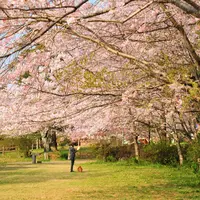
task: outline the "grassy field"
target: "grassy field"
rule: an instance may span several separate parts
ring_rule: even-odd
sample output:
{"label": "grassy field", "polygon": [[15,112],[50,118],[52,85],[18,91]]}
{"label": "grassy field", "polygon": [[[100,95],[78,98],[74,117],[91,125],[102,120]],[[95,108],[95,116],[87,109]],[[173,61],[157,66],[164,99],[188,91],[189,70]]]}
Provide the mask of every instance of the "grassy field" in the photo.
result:
{"label": "grassy field", "polygon": [[23,163],[13,163],[0,165],[0,200],[57,200],[78,200],[76,199],[89,200],[93,199],[96,200],[105,200],[109,199],[128,200],[140,199],[155,200],[168,199],[172,200],[177,199],[200,199],[200,181],[189,169],[179,169],[156,165],[151,165],[143,166],[135,164],[136,165],[130,165],[125,162],[113,163],[102,163],[80,160],[76,160],[76,167],[80,165],[83,167],[84,171],[83,173],[76,172],[72,173],[69,172],[69,161],[56,161],[39,164]]}

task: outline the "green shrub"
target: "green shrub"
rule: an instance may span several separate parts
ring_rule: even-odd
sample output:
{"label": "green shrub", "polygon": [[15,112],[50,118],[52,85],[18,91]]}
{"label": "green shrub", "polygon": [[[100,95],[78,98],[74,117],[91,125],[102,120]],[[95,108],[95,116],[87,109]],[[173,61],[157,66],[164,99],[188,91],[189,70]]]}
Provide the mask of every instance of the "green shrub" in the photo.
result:
{"label": "green shrub", "polygon": [[199,171],[199,164],[196,162],[192,162],[191,165],[192,170],[193,168],[193,173],[197,174]]}
{"label": "green shrub", "polygon": [[187,150],[186,159],[187,163],[193,170],[193,172],[197,174],[198,173],[200,169],[199,168],[198,158],[200,158],[200,135],[198,135],[197,139],[191,143],[189,145]]}
{"label": "green shrub", "polygon": [[23,153],[24,157],[27,158],[25,157],[29,157],[31,156],[30,151],[30,150],[32,146],[32,139],[27,136],[21,136],[19,137],[14,139],[15,143],[18,147],[20,152]]}
{"label": "green shrub", "polygon": [[96,157],[95,148],[94,146],[90,146],[86,147],[81,147],[80,150],[79,149],[76,155],[77,159],[94,159]]}
{"label": "green shrub", "polygon": [[162,142],[158,143],[153,143],[149,145],[148,145],[144,148],[143,159],[150,161],[154,163],[159,163],[165,165],[169,165],[176,166],[178,163],[178,156],[177,147],[174,145],[170,145],[166,143]]}
{"label": "green shrub", "polygon": [[67,150],[63,150],[61,151],[60,152],[60,158],[66,160],[68,159],[68,151]]}
{"label": "green shrub", "polygon": [[106,162],[116,162],[118,160],[116,158],[111,155],[110,155],[106,157]]}
{"label": "green shrub", "polygon": [[102,159],[106,161],[106,162],[110,162],[117,161],[121,159],[127,159],[133,156],[134,154],[134,149],[132,145],[120,146],[114,146],[110,143],[109,143],[103,142],[105,143],[100,143],[96,145],[96,158],[98,159]]}
{"label": "green shrub", "polygon": [[198,138],[198,139],[194,141],[194,142],[189,145],[187,152],[187,158],[186,156],[187,161],[192,162],[197,162],[197,159],[200,158],[200,138]]}

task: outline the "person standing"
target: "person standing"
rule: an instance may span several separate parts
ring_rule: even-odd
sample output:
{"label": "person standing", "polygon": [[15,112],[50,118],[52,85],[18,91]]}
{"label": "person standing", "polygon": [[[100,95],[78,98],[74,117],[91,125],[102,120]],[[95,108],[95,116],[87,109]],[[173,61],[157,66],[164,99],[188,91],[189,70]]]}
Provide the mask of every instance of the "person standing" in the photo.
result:
{"label": "person standing", "polygon": [[73,169],[76,155],[77,150],[79,150],[79,146],[76,151],[75,147],[74,149],[74,144],[71,144],[70,148],[69,149],[69,155],[70,153],[69,157],[71,161],[71,165],[70,172],[73,172]]}

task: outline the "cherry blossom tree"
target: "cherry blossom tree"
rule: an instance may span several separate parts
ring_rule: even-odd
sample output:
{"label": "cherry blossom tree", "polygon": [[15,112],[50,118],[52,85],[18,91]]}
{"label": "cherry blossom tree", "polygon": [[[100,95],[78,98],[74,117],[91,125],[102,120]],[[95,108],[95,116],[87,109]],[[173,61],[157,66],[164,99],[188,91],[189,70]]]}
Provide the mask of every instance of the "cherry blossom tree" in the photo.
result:
{"label": "cherry blossom tree", "polygon": [[[160,132],[165,136],[171,125],[167,117],[169,113],[174,113],[176,123],[181,122],[184,130],[189,126],[187,122],[184,126],[181,117],[185,116],[184,121],[189,118],[189,113],[195,118],[194,110],[199,111],[198,105],[199,101],[199,71],[200,63],[198,42],[199,38],[199,2],[190,0],[120,1],[67,1],[63,2],[57,1],[16,1],[12,0],[0,5],[0,9],[1,81],[4,107],[1,132],[30,132],[40,130],[52,123],[68,127],[70,132],[75,135],[75,131],[81,133],[95,132],[111,125],[111,114],[115,108],[121,108],[125,110],[122,116],[127,123],[127,127],[132,127],[130,133],[136,137],[144,131],[144,125],[151,124],[151,128]],[[179,94],[172,86],[180,84],[183,92],[179,97],[178,107],[175,103]],[[74,131],[70,130],[73,125]]]}

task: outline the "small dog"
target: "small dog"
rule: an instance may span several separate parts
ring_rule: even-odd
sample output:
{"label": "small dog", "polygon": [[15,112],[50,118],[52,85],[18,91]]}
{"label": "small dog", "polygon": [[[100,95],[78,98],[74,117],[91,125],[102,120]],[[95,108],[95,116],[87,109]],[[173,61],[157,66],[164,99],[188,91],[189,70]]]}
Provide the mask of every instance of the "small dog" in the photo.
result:
{"label": "small dog", "polygon": [[83,172],[83,169],[80,165],[77,169],[78,172]]}

